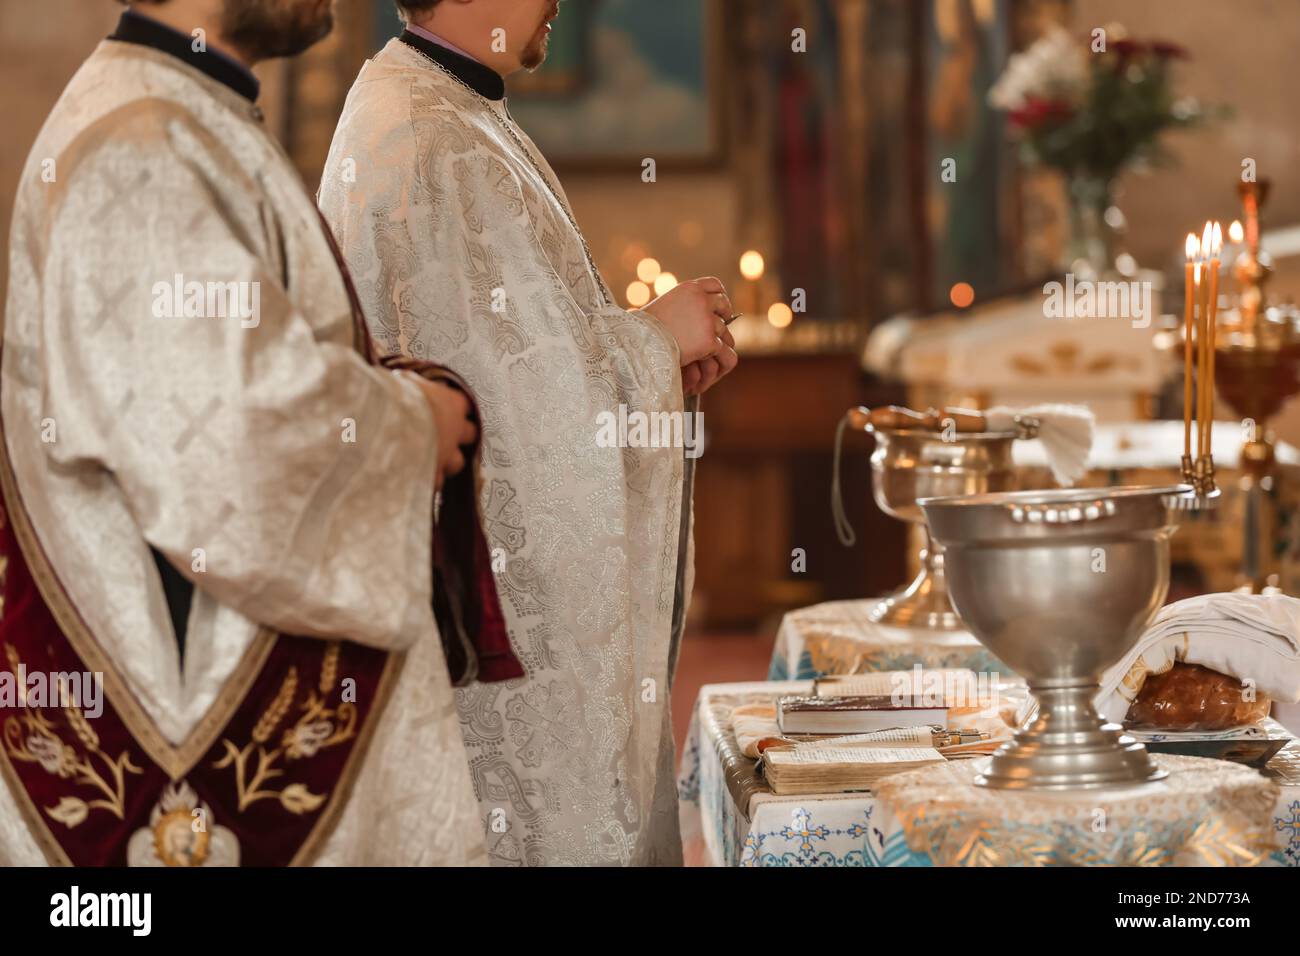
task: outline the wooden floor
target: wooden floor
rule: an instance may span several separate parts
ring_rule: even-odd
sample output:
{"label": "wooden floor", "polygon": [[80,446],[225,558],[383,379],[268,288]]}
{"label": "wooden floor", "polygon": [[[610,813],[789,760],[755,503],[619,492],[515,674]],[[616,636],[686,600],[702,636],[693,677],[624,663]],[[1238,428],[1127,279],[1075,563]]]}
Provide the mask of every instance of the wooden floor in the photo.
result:
{"label": "wooden floor", "polygon": [[672,694],[672,709],[674,736],[677,752],[680,756],[699,690],[704,684],[765,680],[767,675],[775,634],[725,634],[688,632],[683,642]]}

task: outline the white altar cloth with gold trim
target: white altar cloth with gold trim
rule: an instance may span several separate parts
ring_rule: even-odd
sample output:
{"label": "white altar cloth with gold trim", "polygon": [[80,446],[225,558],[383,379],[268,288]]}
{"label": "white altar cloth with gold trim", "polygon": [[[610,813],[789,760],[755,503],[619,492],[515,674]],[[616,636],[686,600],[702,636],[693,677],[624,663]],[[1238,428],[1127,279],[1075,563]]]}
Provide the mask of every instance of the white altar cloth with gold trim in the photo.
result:
{"label": "white altar cloth with gold trim", "polygon": [[[810,680],[707,685],[700,692],[677,778],[686,863],[723,866],[933,866],[937,860],[947,863],[1000,862],[1174,864],[1248,863],[1262,834],[1268,841],[1261,865],[1300,867],[1300,740],[1288,746],[1269,763],[1266,782],[1257,772],[1219,761],[1157,756],[1170,767],[1174,783],[1144,794],[1089,794],[1068,813],[1038,815],[1035,834],[1027,830],[1016,840],[1005,834],[964,859],[914,820],[915,808],[938,793],[957,794],[962,781],[940,783],[920,770],[886,781],[876,793],[777,797],[765,788],[753,760],[742,755],[730,726],[730,710],[743,703],[766,702],[780,695],[811,692]],[[934,772],[961,777],[974,772],[973,761],[943,765]],[[1026,797],[980,791],[975,801]],[[1229,847],[1244,842],[1246,854],[1236,855]],[[1137,848],[1150,847],[1146,858]]]}

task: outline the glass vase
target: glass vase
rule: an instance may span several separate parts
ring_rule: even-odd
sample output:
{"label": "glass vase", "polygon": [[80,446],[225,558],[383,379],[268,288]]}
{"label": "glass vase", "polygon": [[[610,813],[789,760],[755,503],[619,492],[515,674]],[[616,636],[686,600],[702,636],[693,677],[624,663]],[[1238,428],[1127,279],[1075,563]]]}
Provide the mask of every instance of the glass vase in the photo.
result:
{"label": "glass vase", "polygon": [[1114,179],[1085,174],[1075,174],[1067,177],[1067,193],[1070,233],[1066,244],[1063,271],[1074,274],[1077,279],[1096,280],[1108,275],[1130,273],[1134,268],[1125,268],[1129,258],[1122,253],[1121,237],[1126,223],[1122,213],[1115,203]]}

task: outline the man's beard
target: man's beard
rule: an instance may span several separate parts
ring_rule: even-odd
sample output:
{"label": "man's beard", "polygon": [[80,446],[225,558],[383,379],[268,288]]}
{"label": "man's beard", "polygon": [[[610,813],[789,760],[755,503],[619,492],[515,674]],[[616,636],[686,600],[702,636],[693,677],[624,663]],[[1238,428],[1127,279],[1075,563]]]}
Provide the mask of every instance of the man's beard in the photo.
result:
{"label": "man's beard", "polygon": [[537,35],[521,55],[520,63],[523,68],[530,71],[539,68],[544,62],[547,56],[549,41],[549,33],[540,29]]}
{"label": "man's beard", "polygon": [[222,16],[222,29],[225,39],[249,59],[257,61],[298,55],[328,35],[333,28],[333,0],[225,0]]}

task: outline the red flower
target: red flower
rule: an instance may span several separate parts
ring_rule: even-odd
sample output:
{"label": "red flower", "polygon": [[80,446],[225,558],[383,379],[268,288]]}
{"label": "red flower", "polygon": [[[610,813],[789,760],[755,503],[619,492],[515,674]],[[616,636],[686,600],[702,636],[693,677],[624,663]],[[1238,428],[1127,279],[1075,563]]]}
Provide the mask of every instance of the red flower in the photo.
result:
{"label": "red flower", "polygon": [[1073,110],[1069,103],[1063,100],[1029,96],[1022,108],[1009,112],[1009,119],[1015,126],[1031,130],[1067,119],[1071,116]]}
{"label": "red flower", "polygon": [[1145,52],[1149,49],[1146,44],[1135,40],[1122,39],[1111,42],[1109,49],[1118,54],[1121,58],[1126,60]]}
{"label": "red flower", "polygon": [[1189,58],[1188,52],[1184,47],[1170,42],[1162,41],[1156,41],[1151,44],[1151,51],[1157,56],[1163,59],[1185,59]]}

